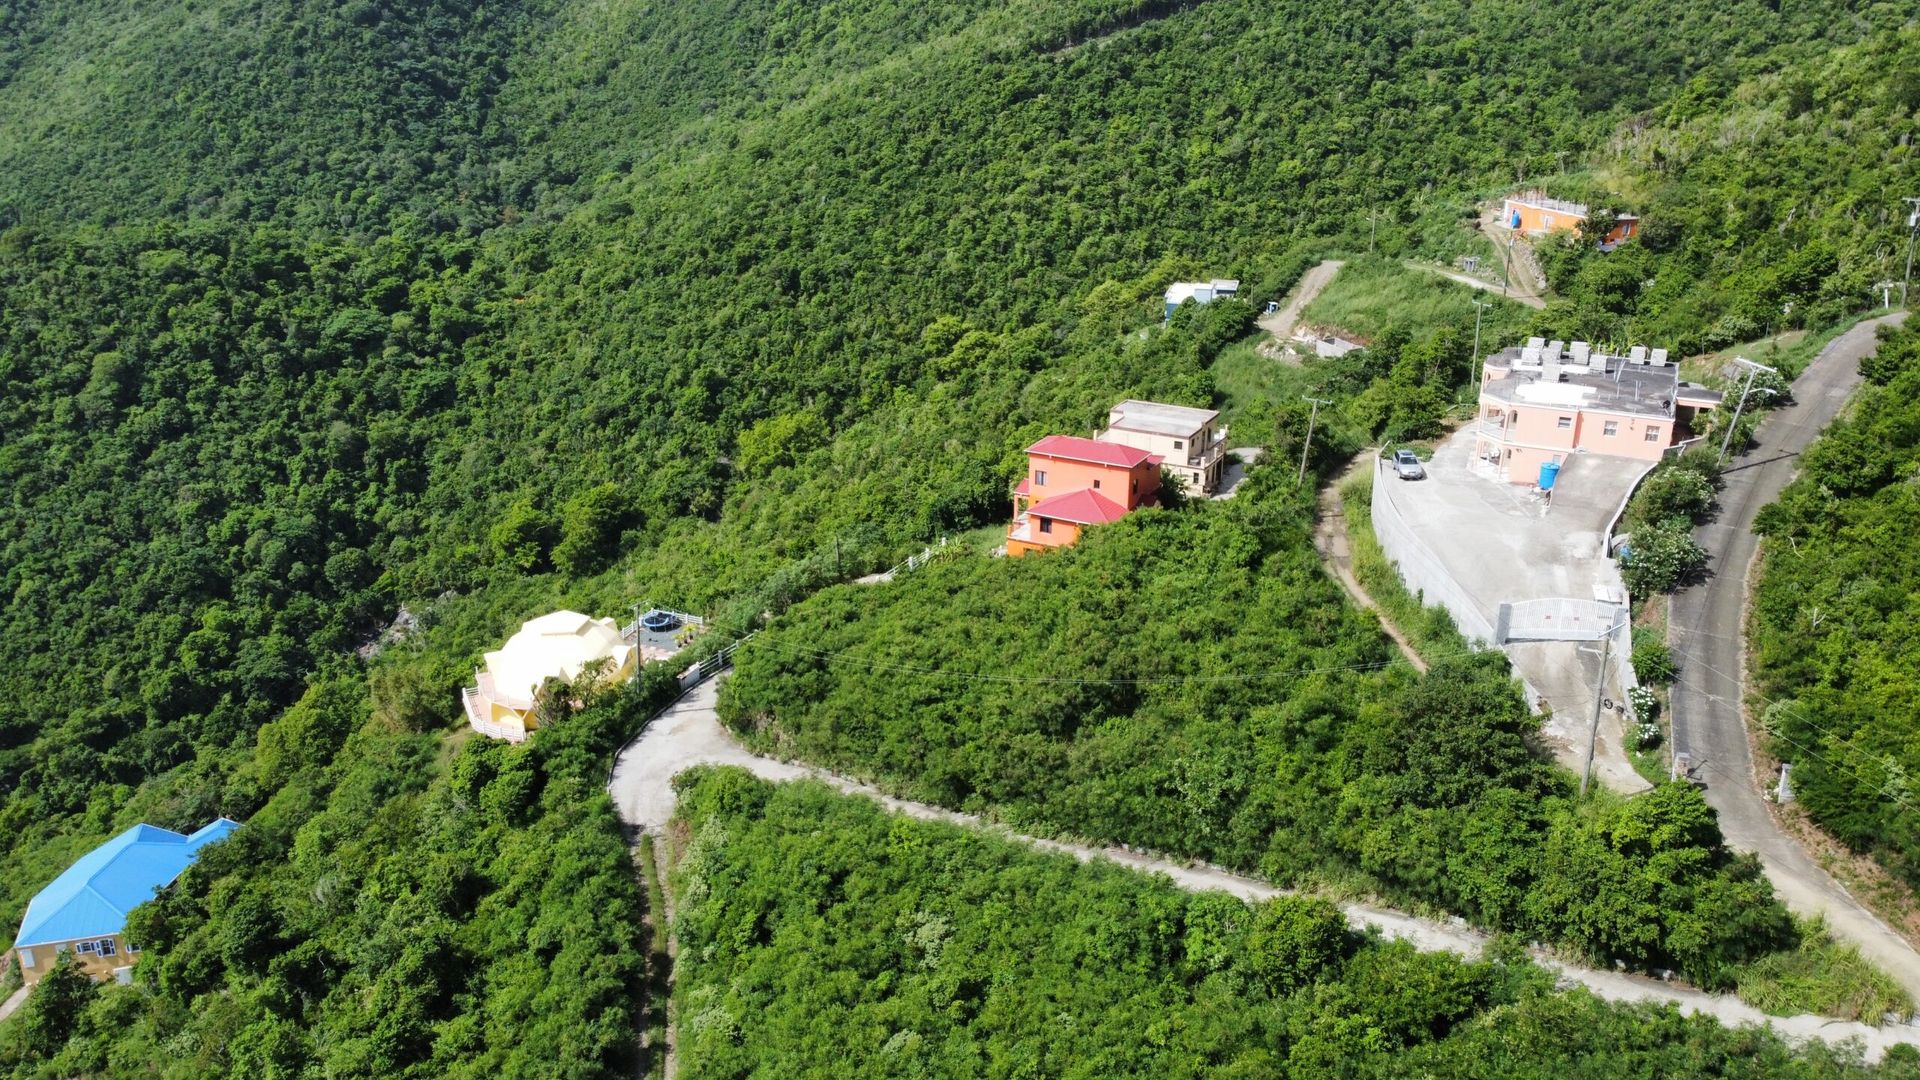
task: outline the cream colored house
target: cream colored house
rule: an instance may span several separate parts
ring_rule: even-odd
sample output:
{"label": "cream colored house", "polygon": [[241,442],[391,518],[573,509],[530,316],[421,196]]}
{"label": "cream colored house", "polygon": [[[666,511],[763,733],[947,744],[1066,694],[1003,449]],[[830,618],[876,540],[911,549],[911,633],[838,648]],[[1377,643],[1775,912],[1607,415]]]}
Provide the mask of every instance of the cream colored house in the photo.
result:
{"label": "cream colored house", "polygon": [[537,693],[549,678],[572,682],[597,663],[602,669],[601,677],[610,683],[631,677],[638,665],[638,649],[626,641],[613,618],[594,619],[580,613],[562,610],[528,621],[499,649],[484,654],[484,667],[476,671],[476,684],[463,690],[463,703],[471,726],[480,733],[514,742],[522,742],[539,723],[536,706]]}
{"label": "cream colored house", "polygon": [[1217,423],[1219,412],[1136,400],[1125,400],[1110,409],[1107,429],[1096,437],[1101,441],[1132,447],[1163,458],[1162,467],[1181,484],[1188,495],[1208,495],[1218,487],[1226,448],[1227,428]]}

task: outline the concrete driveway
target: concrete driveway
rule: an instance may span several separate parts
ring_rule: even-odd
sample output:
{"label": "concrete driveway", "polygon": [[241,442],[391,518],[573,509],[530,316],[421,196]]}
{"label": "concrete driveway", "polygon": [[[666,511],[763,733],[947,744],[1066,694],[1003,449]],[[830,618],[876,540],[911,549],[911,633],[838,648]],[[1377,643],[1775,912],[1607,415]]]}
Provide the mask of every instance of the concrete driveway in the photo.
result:
{"label": "concrete driveway", "polygon": [[[1411,587],[1423,589],[1426,602],[1445,605],[1469,636],[1487,637],[1502,604],[1559,598],[1624,600],[1626,594],[1616,564],[1604,554],[1606,528],[1649,462],[1587,454],[1572,455],[1562,468],[1551,503],[1526,486],[1501,481],[1472,456],[1474,433],[1466,428],[1437,448],[1422,481],[1399,481],[1389,470],[1376,473],[1376,485],[1399,513],[1419,551],[1396,550],[1381,537]],[[1599,642],[1529,641],[1505,646],[1516,671],[1548,714],[1542,734],[1559,759],[1577,771],[1583,767],[1600,661]],[[1595,777],[1617,790],[1632,792],[1649,787],[1627,760],[1623,747],[1623,724],[1617,712],[1603,713],[1595,755]],[[1611,682],[1606,696],[1617,701],[1622,693]]]}

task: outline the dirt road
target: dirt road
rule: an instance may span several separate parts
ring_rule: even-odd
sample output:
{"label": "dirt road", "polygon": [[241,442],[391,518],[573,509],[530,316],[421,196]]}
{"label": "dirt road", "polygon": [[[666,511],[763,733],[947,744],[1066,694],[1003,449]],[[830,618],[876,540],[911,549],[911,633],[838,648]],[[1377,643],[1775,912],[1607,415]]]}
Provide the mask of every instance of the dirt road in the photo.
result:
{"label": "dirt road", "polygon": [[1793,404],[1769,413],[1757,433],[1755,446],[1729,463],[1715,521],[1695,529],[1695,538],[1710,553],[1709,578],[1673,597],[1671,637],[1680,672],[1672,692],[1674,751],[1689,754],[1730,846],[1757,854],[1785,904],[1800,913],[1823,913],[1835,937],[1855,943],[1920,1001],[1920,954],[1834,881],[1776,821],[1762,792],[1771,777],[1757,777],[1743,714],[1747,578],[1758,548],[1751,526],[1759,509],[1775,500],[1794,474],[1799,455],[1840,412],[1860,380],[1859,360],[1873,352],[1878,325],[1903,320],[1904,313],[1864,322],[1832,341],[1793,384]]}
{"label": "dirt road", "polygon": [[1309,269],[1301,278],[1285,303],[1275,313],[1259,316],[1257,325],[1271,334],[1275,343],[1283,344],[1291,337],[1302,310],[1316,298],[1332,280],[1344,263],[1340,260],[1326,260]]}
{"label": "dirt road", "polygon": [[1321,489],[1319,500],[1319,516],[1313,538],[1324,567],[1342,586],[1357,605],[1378,616],[1382,627],[1411,665],[1423,674],[1429,670],[1427,662],[1360,583],[1353,572],[1348,527],[1341,488],[1358,469],[1371,468],[1377,450],[1369,448],[1352,460],[1340,474]]}
{"label": "dirt road", "polygon": [[1506,299],[1537,309],[1545,309],[1546,303],[1541,297],[1516,291],[1503,292],[1499,285],[1461,273],[1428,263],[1410,261],[1404,264],[1411,268],[1433,273],[1469,287],[1501,295]]}
{"label": "dirt road", "polygon": [[[608,788],[621,817],[628,827],[660,834],[674,811],[671,776],[697,764],[735,764],[771,781],[813,778],[848,793],[871,797],[890,810],[916,818],[981,829],[1045,850],[1069,854],[1081,861],[1107,859],[1142,872],[1163,874],[1184,890],[1220,890],[1245,899],[1266,899],[1286,893],[1272,885],[1204,864],[1170,860],[1120,848],[1072,844],[1018,834],[972,815],[890,797],[865,785],[823,771],[753,755],[735,742],[717,718],[718,679],[697,686],[655,719],[645,732],[620,753]],[[1920,1027],[1904,1024],[1876,1027],[1807,1015],[1775,1019],[1732,997],[1673,987],[1650,978],[1569,965],[1536,953],[1535,960],[1559,975],[1562,985],[1582,984],[1607,1001],[1670,1001],[1686,1012],[1711,1016],[1729,1025],[1767,1023],[1788,1037],[1836,1042],[1858,1038],[1870,1060],[1878,1060],[1892,1044],[1920,1044]],[[1478,956],[1489,937],[1459,921],[1428,919],[1351,902],[1341,906],[1355,928],[1376,927],[1389,939],[1404,939],[1422,949]]]}

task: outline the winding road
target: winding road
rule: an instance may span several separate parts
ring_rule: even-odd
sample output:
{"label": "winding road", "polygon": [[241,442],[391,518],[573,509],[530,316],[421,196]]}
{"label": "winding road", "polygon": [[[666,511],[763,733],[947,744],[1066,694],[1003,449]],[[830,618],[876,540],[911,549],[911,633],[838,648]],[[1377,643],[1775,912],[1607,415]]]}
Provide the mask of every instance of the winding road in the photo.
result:
{"label": "winding road", "polygon": [[1343,260],[1325,260],[1305,272],[1284,304],[1274,313],[1260,316],[1255,324],[1270,334],[1275,344],[1284,345],[1290,338],[1305,306],[1312,302],[1333,279],[1344,264]]}
{"label": "winding road", "polygon": [[[844,792],[873,798],[889,810],[917,818],[985,830],[1044,850],[1068,854],[1082,861],[1105,859],[1142,872],[1162,874],[1188,891],[1219,890],[1252,901],[1284,895],[1289,891],[1209,865],[1165,859],[1122,848],[1073,844],[1020,834],[970,815],[892,797],[863,784],[824,771],[755,755],[737,743],[717,718],[718,678],[693,688],[655,718],[644,732],[619,753],[608,787],[620,817],[630,829],[660,834],[673,815],[675,798],[670,781],[675,774],[698,764],[736,765],[773,782],[812,777]],[[1534,960],[1559,976],[1562,985],[1583,985],[1603,999],[1618,1002],[1669,1002],[1688,1013],[1711,1016],[1726,1024],[1768,1024],[1790,1039],[1859,1040],[1869,1060],[1878,1061],[1892,1044],[1920,1045],[1920,1026],[1894,1023],[1879,1027],[1809,1015],[1771,1017],[1733,997],[1674,987],[1647,977],[1566,964],[1536,950]],[[1436,920],[1349,902],[1341,905],[1351,926],[1378,929],[1385,938],[1406,940],[1422,949],[1478,956],[1489,936],[1456,920]]]}
{"label": "winding road", "polygon": [[1689,754],[1696,779],[1702,780],[1729,846],[1757,854],[1782,901],[1798,913],[1824,915],[1835,937],[1855,943],[1920,1001],[1920,953],[1831,878],[1795,839],[1782,832],[1762,791],[1772,779],[1757,776],[1743,713],[1747,580],[1758,550],[1752,526],[1759,509],[1776,500],[1797,469],[1798,456],[1841,411],[1860,380],[1859,361],[1874,351],[1877,327],[1904,320],[1904,312],[1860,323],[1830,342],[1792,385],[1793,403],[1768,414],[1758,429],[1754,446],[1728,464],[1716,519],[1696,529],[1695,538],[1711,555],[1705,582],[1682,591],[1673,599],[1670,638],[1680,672],[1672,691],[1674,751]]}

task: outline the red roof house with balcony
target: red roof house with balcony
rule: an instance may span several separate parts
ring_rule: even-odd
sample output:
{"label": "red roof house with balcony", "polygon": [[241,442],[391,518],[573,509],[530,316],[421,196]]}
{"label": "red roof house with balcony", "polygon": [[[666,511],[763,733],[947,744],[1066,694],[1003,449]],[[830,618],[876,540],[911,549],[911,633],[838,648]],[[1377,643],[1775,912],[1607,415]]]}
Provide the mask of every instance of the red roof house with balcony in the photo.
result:
{"label": "red roof house with balcony", "polygon": [[1086,527],[1116,521],[1137,507],[1157,503],[1163,457],[1134,447],[1085,438],[1054,435],[1042,439],[1028,448],[1029,469],[1013,492],[1013,519],[1008,529],[1007,552],[1009,557],[1075,544]]}

